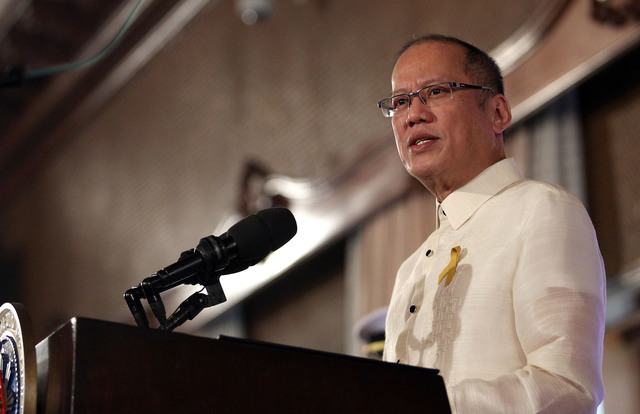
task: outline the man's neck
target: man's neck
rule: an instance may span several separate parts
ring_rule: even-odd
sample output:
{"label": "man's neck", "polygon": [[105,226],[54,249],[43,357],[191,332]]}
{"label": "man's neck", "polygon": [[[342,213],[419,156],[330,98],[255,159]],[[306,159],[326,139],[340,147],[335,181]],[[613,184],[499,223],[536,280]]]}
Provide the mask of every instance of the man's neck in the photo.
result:
{"label": "man's neck", "polygon": [[439,203],[442,203],[446,197],[472,180],[488,168],[498,162],[506,159],[505,154],[484,167],[471,171],[466,171],[466,174],[455,177],[453,179],[445,177],[430,177],[427,179],[421,179],[419,180],[423,185],[426,188],[433,194]]}

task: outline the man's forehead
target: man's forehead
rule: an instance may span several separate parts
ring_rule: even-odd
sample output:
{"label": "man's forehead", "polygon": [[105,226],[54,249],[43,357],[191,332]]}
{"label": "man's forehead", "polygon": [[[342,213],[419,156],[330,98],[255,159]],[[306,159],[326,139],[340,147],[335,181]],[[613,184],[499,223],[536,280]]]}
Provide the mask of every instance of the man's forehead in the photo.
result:
{"label": "man's forehead", "polygon": [[460,45],[444,42],[430,41],[414,45],[405,51],[396,62],[391,78],[393,91],[403,91],[407,88],[411,89],[441,82],[452,81],[465,81],[459,78],[465,75],[464,68],[464,50]]}
{"label": "man's forehead", "polygon": [[466,54],[466,50],[462,46],[455,43],[432,40],[416,44],[410,47],[402,53],[396,62],[395,68],[406,65],[415,64],[425,64],[436,63],[444,61],[449,65],[456,63],[462,65]]}

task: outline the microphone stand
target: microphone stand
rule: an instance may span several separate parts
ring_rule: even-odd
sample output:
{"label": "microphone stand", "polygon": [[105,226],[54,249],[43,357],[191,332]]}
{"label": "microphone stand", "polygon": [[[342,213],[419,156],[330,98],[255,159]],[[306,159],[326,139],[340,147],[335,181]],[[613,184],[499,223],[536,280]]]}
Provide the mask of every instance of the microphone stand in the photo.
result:
{"label": "microphone stand", "polygon": [[[227,300],[219,280],[221,269],[228,264],[230,259],[225,250],[221,248],[222,240],[214,236],[210,236],[200,240],[196,249],[191,249],[182,253],[176,264],[157,272],[144,280],[137,286],[126,291],[124,297],[137,325],[143,328],[149,328],[149,321],[141,300],[146,299],[155,317],[160,325],[158,329],[167,331],[171,331],[199,314],[204,308],[216,305]],[[196,292],[182,303],[167,320],[165,308],[160,293],[184,283],[204,285],[207,293]],[[170,268],[190,268],[191,264],[201,262],[205,270],[197,270],[192,273],[179,272],[174,274],[166,270]]]}
{"label": "microphone stand", "polygon": [[124,297],[137,325],[143,328],[149,328],[149,322],[146,313],[142,304],[141,299],[147,299],[153,313],[160,325],[158,330],[171,331],[181,325],[188,320],[192,320],[205,308],[217,305],[227,300],[219,280],[216,278],[213,282],[205,287],[207,293],[205,294],[200,291],[193,294],[180,304],[169,318],[166,317],[165,308],[160,296],[146,279],[139,286],[131,288],[125,293]]}
{"label": "microphone stand", "polygon": [[226,301],[226,297],[218,280],[217,283],[215,283],[206,287],[207,294],[196,292],[184,301],[166,321],[166,322],[159,327],[160,330],[171,331],[188,320],[193,320],[204,308],[213,306]]}

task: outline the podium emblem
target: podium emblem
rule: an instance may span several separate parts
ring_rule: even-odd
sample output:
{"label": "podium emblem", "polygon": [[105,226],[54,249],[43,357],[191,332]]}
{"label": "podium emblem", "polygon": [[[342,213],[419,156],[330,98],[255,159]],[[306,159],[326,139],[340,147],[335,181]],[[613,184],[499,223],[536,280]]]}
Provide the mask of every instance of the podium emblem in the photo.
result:
{"label": "podium emblem", "polygon": [[14,414],[35,413],[37,397],[37,383],[35,350],[29,318],[23,306],[19,304],[4,303],[0,308],[0,336],[1,374],[0,413]]}

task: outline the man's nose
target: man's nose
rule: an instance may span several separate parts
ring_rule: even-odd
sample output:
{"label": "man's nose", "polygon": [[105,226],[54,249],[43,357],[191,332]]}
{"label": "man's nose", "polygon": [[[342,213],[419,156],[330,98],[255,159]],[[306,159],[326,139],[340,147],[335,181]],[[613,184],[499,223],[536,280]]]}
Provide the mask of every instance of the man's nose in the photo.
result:
{"label": "man's nose", "polygon": [[423,103],[421,98],[417,95],[411,97],[407,111],[407,124],[412,125],[421,122],[432,122],[433,118],[433,114],[430,107]]}

